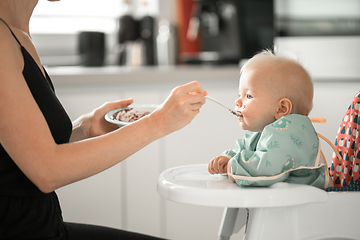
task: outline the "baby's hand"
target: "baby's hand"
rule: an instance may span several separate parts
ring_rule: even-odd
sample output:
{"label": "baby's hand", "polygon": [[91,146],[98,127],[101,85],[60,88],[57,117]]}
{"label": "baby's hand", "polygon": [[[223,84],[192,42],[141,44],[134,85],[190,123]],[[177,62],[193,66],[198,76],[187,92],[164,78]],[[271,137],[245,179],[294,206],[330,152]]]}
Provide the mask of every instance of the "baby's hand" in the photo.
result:
{"label": "baby's hand", "polygon": [[230,159],[232,159],[228,156],[226,156],[220,155],[222,156],[218,156],[212,159],[208,165],[208,172],[211,174],[222,174],[227,173],[227,165]]}

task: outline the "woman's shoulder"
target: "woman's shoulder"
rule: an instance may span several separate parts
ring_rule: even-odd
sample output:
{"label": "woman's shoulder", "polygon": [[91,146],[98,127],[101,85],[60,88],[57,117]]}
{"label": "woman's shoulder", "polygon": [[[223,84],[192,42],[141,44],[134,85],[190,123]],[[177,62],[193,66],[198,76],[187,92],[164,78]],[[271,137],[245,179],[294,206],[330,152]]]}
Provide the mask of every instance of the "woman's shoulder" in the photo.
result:
{"label": "woman's shoulder", "polygon": [[22,54],[19,43],[17,41],[8,27],[4,22],[0,21],[0,74],[6,72],[11,71],[11,69],[21,70],[22,72],[23,65],[23,61]]}

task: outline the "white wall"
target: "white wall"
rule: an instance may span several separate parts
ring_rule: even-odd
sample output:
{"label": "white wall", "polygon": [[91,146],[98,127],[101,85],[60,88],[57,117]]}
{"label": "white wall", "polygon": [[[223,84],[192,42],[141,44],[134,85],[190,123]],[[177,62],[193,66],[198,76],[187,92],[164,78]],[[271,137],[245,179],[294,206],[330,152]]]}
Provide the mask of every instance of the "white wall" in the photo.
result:
{"label": "white wall", "polygon": [[360,78],[360,69],[359,65],[360,61],[360,36],[338,36],[336,37],[279,37],[275,38],[274,44],[281,51],[287,52],[299,59],[299,60],[310,73],[314,79],[337,79],[342,80],[346,79],[355,80]]}

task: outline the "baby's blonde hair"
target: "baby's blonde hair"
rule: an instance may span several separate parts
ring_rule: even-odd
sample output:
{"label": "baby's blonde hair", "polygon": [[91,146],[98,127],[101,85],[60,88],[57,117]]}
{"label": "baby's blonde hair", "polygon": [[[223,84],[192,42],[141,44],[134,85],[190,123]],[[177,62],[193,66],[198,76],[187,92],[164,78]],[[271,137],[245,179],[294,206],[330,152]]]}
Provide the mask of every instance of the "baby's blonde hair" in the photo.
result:
{"label": "baby's blonde hair", "polygon": [[292,114],[310,115],[309,114],[313,106],[313,83],[309,73],[299,62],[299,61],[290,56],[280,52],[275,49],[274,51],[267,49],[257,54],[253,57],[242,67],[241,72],[250,64],[253,62],[268,60],[268,63],[274,64],[275,73],[279,73],[271,77],[270,80],[277,81],[270,85],[273,87],[272,91],[280,98],[288,98],[292,103]]}

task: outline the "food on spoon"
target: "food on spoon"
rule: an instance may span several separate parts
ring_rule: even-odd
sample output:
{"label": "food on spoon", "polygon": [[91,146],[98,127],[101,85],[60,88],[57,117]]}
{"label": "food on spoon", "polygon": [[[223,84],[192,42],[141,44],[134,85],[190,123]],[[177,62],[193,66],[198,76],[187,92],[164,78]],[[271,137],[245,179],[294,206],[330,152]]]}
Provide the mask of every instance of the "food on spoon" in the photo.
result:
{"label": "food on spoon", "polygon": [[141,110],[137,110],[132,108],[123,108],[125,109],[120,109],[120,110],[113,113],[112,117],[115,121],[116,120],[124,122],[133,122],[151,113],[150,111]]}
{"label": "food on spoon", "polygon": [[242,117],[242,113],[240,111],[236,111],[229,109],[231,113],[237,116],[238,117]]}

